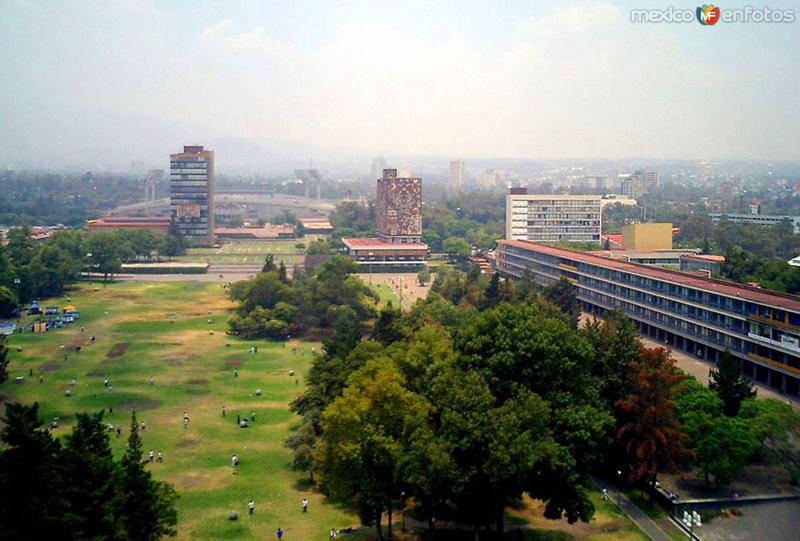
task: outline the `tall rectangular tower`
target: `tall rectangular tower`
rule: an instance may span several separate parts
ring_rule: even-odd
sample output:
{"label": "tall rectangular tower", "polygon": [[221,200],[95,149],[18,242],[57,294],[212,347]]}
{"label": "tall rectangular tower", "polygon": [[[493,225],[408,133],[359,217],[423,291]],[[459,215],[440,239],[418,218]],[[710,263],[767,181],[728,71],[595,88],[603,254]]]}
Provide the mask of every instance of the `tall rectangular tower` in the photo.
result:
{"label": "tall rectangular tower", "polygon": [[214,244],[215,214],[214,198],[215,186],[214,159],[213,151],[205,150],[202,145],[184,146],[183,153],[170,154],[170,203],[172,219],[186,239],[194,246],[206,246]]}
{"label": "tall rectangular tower", "polygon": [[456,190],[462,190],[465,176],[465,165],[464,161],[450,161],[449,182],[449,188]]}
{"label": "tall rectangular tower", "polygon": [[382,178],[377,180],[377,228],[379,238],[387,242],[396,243],[417,243],[421,241],[422,221],[422,203],[421,178],[397,177],[397,169],[384,169]]}

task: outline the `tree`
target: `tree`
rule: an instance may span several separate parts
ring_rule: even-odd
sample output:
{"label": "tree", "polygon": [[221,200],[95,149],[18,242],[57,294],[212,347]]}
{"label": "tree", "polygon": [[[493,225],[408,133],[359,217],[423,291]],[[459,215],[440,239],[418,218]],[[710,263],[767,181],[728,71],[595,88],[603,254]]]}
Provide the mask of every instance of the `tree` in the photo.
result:
{"label": "tree", "polygon": [[8,349],[5,344],[6,340],[6,335],[0,335],[0,384],[4,383],[8,378],[8,366],[9,362],[8,355]]}
{"label": "tree", "polygon": [[329,358],[336,356],[345,356],[355,348],[361,337],[361,324],[356,312],[347,306],[337,306],[330,309],[333,314],[331,318],[333,323],[330,330],[323,339],[322,343],[326,356]]}
{"label": "tree", "polygon": [[308,472],[312,483],[314,482],[313,455],[319,434],[316,431],[312,420],[313,414],[304,417],[303,422],[293,434],[289,436],[285,442],[286,447],[292,450],[293,454],[292,463],[292,469],[302,471]]}
{"label": "tree", "polygon": [[263,266],[261,272],[273,272],[278,270],[274,262],[274,255],[269,254],[265,257],[265,261]]}
{"label": "tree", "polygon": [[0,317],[4,318],[11,317],[17,308],[17,299],[13,292],[7,287],[0,285]]}
{"label": "tree", "polygon": [[281,260],[277,269],[278,275],[278,279],[285,284],[289,284],[290,280],[288,276],[287,269],[284,261]]}
{"label": "tree", "polygon": [[628,373],[631,366],[641,362],[639,334],[630,319],[621,310],[615,310],[607,313],[606,317],[602,322],[595,320],[588,323],[581,330],[582,334],[587,337],[594,348],[594,356],[591,370],[600,385],[600,391],[609,408],[613,408],[616,403],[626,397],[628,392]]}
{"label": "tree", "polygon": [[543,292],[543,297],[550,302],[560,308],[563,313],[567,315],[573,328],[577,328],[581,311],[581,305],[578,299],[573,286],[564,276],[559,281],[545,288]]}
{"label": "tree", "polygon": [[176,222],[173,220],[170,224],[162,249],[162,254],[168,257],[176,257],[182,255],[184,255],[189,244],[185,237],[182,233]]}
{"label": "tree", "polygon": [[458,237],[447,237],[442,243],[442,250],[452,256],[463,259],[469,256],[471,252],[471,248],[468,242],[462,238]]}
{"label": "tree", "polygon": [[675,362],[664,348],[641,348],[642,364],[631,364],[628,381],[631,391],[627,398],[618,402],[617,406],[627,420],[620,429],[617,435],[618,440],[626,451],[631,468],[629,477],[632,482],[644,481],[651,482],[655,481],[660,465],[673,470],[680,459],[692,455],[684,449],[684,442],[687,438],[676,415],[672,394],[676,386],[683,378],[675,368]]}
{"label": "tree", "polygon": [[715,391],[723,402],[723,411],[726,416],[731,417],[738,415],[742,401],[756,395],[752,382],[742,374],[742,362],[734,357],[726,350],[718,360],[715,368],[709,371],[709,387]]}
{"label": "tree", "polygon": [[775,399],[760,399],[748,398],[742,402],[739,417],[745,421],[759,444],[754,455],[764,462],[776,462],[782,464],[791,480],[796,483],[800,480],[800,451],[797,447],[796,443],[800,437],[800,415],[794,412],[790,405]]}
{"label": "tree", "polygon": [[484,296],[483,309],[490,309],[498,305],[500,301],[500,280],[499,273],[494,273],[491,277],[488,285],[484,291]]}
{"label": "tree", "polygon": [[132,412],[131,430],[126,451],[120,463],[120,488],[123,501],[121,508],[121,519],[128,539],[140,541],[157,541],[163,537],[176,535],[177,513],[175,506],[178,494],[167,484],[153,480],[150,472],[144,468],[142,445],[135,413]]}
{"label": "tree", "polygon": [[386,345],[402,340],[405,336],[404,329],[402,323],[402,313],[399,309],[395,308],[389,302],[379,313],[372,332],[372,339]]}
{"label": "tree", "polygon": [[91,253],[90,264],[92,270],[102,273],[104,277],[104,283],[109,278],[107,277],[121,270],[121,258],[120,249],[116,235],[112,232],[103,232],[90,237],[87,243],[87,251]]}
{"label": "tree", "polygon": [[14,266],[18,268],[25,266],[32,260],[36,250],[34,242],[31,238],[31,231],[29,226],[22,226],[24,227],[10,229],[6,234],[7,245],[6,250]]}
{"label": "tree", "polygon": [[384,511],[389,512],[388,537],[392,536],[392,501],[399,495],[401,476],[400,463],[406,449],[406,436],[426,421],[429,407],[425,400],[404,388],[402,375],[391,362],[384,358],[371,361],[352,376],[344,393],[326,408],[322,417],[322,435],[315,452],[315,469],[318,473],[318,484],[325,495],[356,500],[363,523],[375,525],[378,539],[383,540],[381,521]]}
{"label": "tree", "polygon": [[709,476],[713,476],[716,483],[720,485],[728,485],[737,479],[754,450],[758,447],[758,443],[746,422],[740,419],[722,416],[714,418],[702,413],[697,415],[691,423],[697,425],[694,429],[695,435],[691,439],[694,454],[703,471],[706,487],[710,487]]}
{"label": "tree", "polygon": [[431,276],[430,270],[426,267],[420,271],[417,275],[417,279],[419,284],[423,286],[428,284],[430,282]]}
{"label": "tree", "polygon": [[63,494],[62,467],[60,456],[61,449],[59,444],[42,425],[38,418],[38,403],[28,406],[7,402],[0,438],[4,444],[0,456],[0,522],[0,539],[33,541],[41,539],[59,539],[64,537],[67,509]]}

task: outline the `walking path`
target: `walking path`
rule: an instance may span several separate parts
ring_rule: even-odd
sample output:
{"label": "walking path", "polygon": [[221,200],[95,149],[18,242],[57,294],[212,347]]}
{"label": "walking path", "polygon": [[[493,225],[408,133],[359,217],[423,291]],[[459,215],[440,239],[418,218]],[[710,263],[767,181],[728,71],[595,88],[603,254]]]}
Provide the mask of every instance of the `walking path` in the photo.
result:
{"label": "walking path", "polygon": [[600,486],[608,489],[609,497],[620,502],[620,506],[622,510],[652,541],[672,541],[672,538],[661,529],[661,527],[633,503],[625,494],[620,491],[618,487],[606,479],[598,476],[592,476],[594,482]]}

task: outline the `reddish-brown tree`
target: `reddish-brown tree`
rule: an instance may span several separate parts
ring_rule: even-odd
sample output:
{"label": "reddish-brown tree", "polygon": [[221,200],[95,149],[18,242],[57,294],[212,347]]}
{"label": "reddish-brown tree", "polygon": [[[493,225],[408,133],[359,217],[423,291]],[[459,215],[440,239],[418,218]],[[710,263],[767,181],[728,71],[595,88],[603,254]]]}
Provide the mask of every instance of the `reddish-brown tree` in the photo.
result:
{"label": "reddish-brown tree", "polygon": [[626,452],[631,466],[628,479],[633,482],[655,482],[659,466],[674,470],[677,462],[691,456],[691,451],[684,448],[684,442],[687,438],[676,416],[675,405],[672,399],[674,389],[683,379],[676,369],[674,360],[665,348],[652,348],[640,347],[641,363],[631,363],[629,367],[628,382],[630,392],[627,398],[618,401],[616,405],[625,420],[617,435],[619,442]]}

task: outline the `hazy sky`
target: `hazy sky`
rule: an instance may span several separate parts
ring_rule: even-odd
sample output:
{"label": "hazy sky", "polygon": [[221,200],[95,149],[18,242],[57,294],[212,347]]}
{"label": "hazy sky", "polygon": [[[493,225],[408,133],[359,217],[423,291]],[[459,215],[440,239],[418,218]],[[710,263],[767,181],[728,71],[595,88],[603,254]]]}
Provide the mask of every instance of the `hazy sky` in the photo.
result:
{"label": "hazy sky", "polygon": [[[679,6],[694,10],[696,3],[583,1],[571,2],[408,1],[313,1],[0,0],[0,166],[18,159],[111,160],[118,154],[118,164],[176,151],[181,144],[231,136],[280,150],[309,147],[352,156],[406,153],[456,157],[583,158],[719,158],[800,159],[800,24],[631,24],[630,8]],[[800,18],[798,3],[768,3],[773,8],[793,8]]]}

